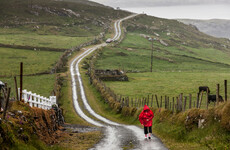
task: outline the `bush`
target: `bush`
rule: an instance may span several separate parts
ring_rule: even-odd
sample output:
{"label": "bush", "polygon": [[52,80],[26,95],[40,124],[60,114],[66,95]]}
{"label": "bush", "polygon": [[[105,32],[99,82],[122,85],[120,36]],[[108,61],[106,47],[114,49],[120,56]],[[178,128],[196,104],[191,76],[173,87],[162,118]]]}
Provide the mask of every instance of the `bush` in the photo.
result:
{"label": "bush", "polygon": [[229,132],[230,130],[230,102],[229,102],[225,104],[221,112],[221,122],[220,122],[222,127],[228,130]]}

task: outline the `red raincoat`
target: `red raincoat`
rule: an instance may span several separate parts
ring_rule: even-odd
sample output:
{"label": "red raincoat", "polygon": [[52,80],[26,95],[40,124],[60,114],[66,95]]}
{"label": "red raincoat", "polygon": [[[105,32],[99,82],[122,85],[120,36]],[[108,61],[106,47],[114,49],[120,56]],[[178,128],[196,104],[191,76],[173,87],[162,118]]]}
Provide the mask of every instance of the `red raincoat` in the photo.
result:
{"label": "red raincoat", "polygon": [[152,126],[152,120],[154,116],[153,112],[151,111],[147,105],[145,105],[142,112],[140,113],[139,118],[140,123],[146,127],[148,127]]}

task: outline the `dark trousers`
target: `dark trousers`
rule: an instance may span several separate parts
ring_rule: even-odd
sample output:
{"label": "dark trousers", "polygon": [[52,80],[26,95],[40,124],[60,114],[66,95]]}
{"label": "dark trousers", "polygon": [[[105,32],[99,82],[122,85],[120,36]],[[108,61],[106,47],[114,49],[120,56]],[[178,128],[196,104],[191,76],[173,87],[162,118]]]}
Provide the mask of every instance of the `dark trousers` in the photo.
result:
{"label": "dark trousers", "polygon": [[152,133],[152,126],[148,127],[145,127],[144,125],[144,134]]}

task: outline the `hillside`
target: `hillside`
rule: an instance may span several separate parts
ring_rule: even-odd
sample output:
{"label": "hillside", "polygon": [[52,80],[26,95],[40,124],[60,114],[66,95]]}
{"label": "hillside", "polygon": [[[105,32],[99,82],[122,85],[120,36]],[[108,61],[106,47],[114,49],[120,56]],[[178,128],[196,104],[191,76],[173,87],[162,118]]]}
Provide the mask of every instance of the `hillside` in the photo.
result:
{"label": "hillside", "polygon": [[5,29],[12,29],[19,28],[20,31],[25,31],[40,34],[68,35],[72,37],[77,36],[93,36],[97,35],[105,29],[109,28],[110,22],[114,19],[128,15],[127,12],[118,11],[111,8],[100,5],[89,5],[90,2],[84,3],[81,1],[69,2],[49,0],[33,0],[29,1],[7,0],[2,0],[0,3],[0,13],[1,11],[0,20],[0,26]]}
{"label": "hillside", "polygon": [[212,36],[217,37],[227,38],[230,39],[230,20],[213,19],[209,20],[200,20],[184,19],[178,19],[178,21],[182,22],[189,25],[190,24],[196,26],[200,31]]}
{"label": "hillside", "polygon": [[[141,98],[153,94],[164,96],[176,97],[181,93],[187,94],[192,94],[194,101],[196,98],[197,90],[199,86],[206,85],[210,87],[212,94],[215,94],[217,82],[221,84],[221,96],[224,92],[223,83],[222,85],[224,79],[229,80],[230,56],[230,41],[227,39],[220,39],[204,34],[192,26],[186,25],[175,20],[169,20],[143,15],[141,15],[129,20],[125,24],[127,33],[125,39],[115,47],[108,47],[103,49],[96,63],[96,69],[121,69],[126,71],[129,78],[129,82],[106,82],[106,84],[118,94],[125,96],[128,96]],[[153,73],[150,72],[151,52],[152,48],[150,38],[155,37],[153,44]]]}
{"label": "hillside", "polygon": [[[80,0],[68,1],[42,0],[30,0],[26,1],[16,0],[0,0],[0,57],[1,61],[0,66],[0,73],[1,81],[8,82],[10,86],[14,86],[12,77],[19,74],[19,63],[24,61],[24,75],[30,75],[24,78],[25,80],[24,88],[26,88],[48,97],[54,88],[56,78],[54,72],[61,72],[65,71],[66,56],[69,56],[69,53],[65,51],[69,49],[77,50],[84,45],[97,42],[103,37],[111,34],[111,25],[112,21],[127,15],[130,13],[119,11],[93,2]],[[39,82],[36,87],[34,83],[40,80],[44,81],[44,83]]]}
{"label": "hillside", "polygon": [[[201,32],[192,26],[186,25],[177,21],[164,19],[144,15],[140,15],[132,19],[131,19],[124,24],[126,26],[127,34],[124,40],[118,45],[114,48],[105,48],[109,50],[104,51],[102,58],[98,62],[98,67],[103,69],[110,68],[114,69],[117,68],[124,68],[128,71],[135,71],[142,72],[149,71],[149,67],[151,46],[151,42],[149,38],[154,37],[154,48],[153,46],[154,53],[153,58],[154,56],[154,71],[193,71],[210,70],[214,71],[221,70],[221,68],[225,68],[224,70],[228,69],[230,63],[229,59],[230,53],[230,40],[226,39],[221,39],[212,37]],[[111,55],[115,55],[121,59],[111,57]],[[139,63],[131,60],[139,59]],[[215,67],[212,69],[210,68]]]}

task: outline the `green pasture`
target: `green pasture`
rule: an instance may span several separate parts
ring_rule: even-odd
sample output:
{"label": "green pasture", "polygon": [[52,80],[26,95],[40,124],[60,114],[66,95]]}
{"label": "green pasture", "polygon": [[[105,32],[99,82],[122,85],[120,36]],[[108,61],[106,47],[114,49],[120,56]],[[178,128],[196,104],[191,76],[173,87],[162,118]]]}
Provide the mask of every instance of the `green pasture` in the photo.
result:
{"label": "green pasture", "polygon": [[[23,89],[27,89],[27,90],[32,92],[35,93],[39,94],[39,95],[47,97],[51,96],[52,92],[52,91],[54,88],[54,84],[56,80],[56,75],[54,74],[50,75],[46,75],[28,76],[24,76],[23,79]],[[14,79],[13,77],[7,78],[1,78],[0,76],[0,81],[7,83],[8,87],[11,87],[11,96],[14,97],[15,97],[15,86]],[[18,89],[20,86],[20,79],[17,75],[17,81]]]}
{"label": "green pasture", "polygon": [[18,49],[4,48],[0,48],[0,61],[1,59],[0,68],[0,76],[10,76],[19,75],[20,71],[20,62],[24,62],[24,70],[23,68],[24,75],[30,74],[34,74],[44,72],[49,72],[58,60],[59,58],[62,54],[61,52],[41,51],[26,50]]}
{"label": "green pasture", "polygon": [[15,30],[16,33],[15,33],[8,31],[7,32],[2,29],[0,31],[0,43],[8,45],[13,45],[41,47],[56,48],[65,49],[69,49],[78,45],[82,44],[86,42],[94,39],[94,37],[81,37],[73,36],[55,35],[56,34],[51,35],[41,34],[36,34],[31,32],[24,33],[24,32],[19,30]]}
{"label": "green pasture", "polygon": [[[135,99],[147,98],[149,94],[151,100],[152,96],[153,95],[157,95],[159,101],[162,95],[164,101],[165,96],[169,97],[171,102],[173,97],[177,98],[181,92],[183,95],[189,97],[189,94],[192,94],[192,100],[196,102],[197,96],[198,91],[199,93],[199,86],[208,86],[210,89],[210,94],[215,95],[216,93],[216,84],[220,84],[220,95],[224,96],[224,80],[230,81],[230,73],[222,73],[200,72],[155,72],[151,73],[149,72],[147,73],[128,73],[129,81],[125,82],[118,82],[120,81],[113,82],[109,81],[105,82],[107,86],[111,88],[115,93],[123,96],[124,97],[129,97]],[[206,98],[206,93],[204,93],[203,100],[203,106],[205,106]],[[230,94],[230,84],[228,84],[228,94]],[[155,96],[154,97],[154,104],[155,102]]]}
{"label": "green pasture", "polygon": [[[196,49],[191,47],[183,46],[164,46],[159,43],[159,41],[154,41],[153,62],[153,70],[156,71],[207,71],[209,70],[213,72],[225,71],[229,71],[230,65],[230,51],[226,51],[210,48],[202,48]],[[128,33],[124,41],[117,47],[110,47],[104,48],[103,52],[101,56],[96,63],[96,67],[100,69],[123,69],[127,71],[131,71],[142,72],[150,71],[151,53],[151,43],[146,39],[135,33]]]}
{"label": "green pasture", "polygon": [[[212,95],[216,93],[216,84],[220,83],[220,94],[224,97],[224,80],[230,81],[230,51],[226,51],[218,49],[203,47],[195,48],[182,45],[164,46],[158,41],[154,41],[153,62],[153,73],[150,72],[151,57],[151,42],[144,38],[137,33],[128,33],[124,41],[119,45],[115,47],[108,47],[103,49],[101,54],[96,63],[96,69],[121,69],[126,71],[129,78],[129,82],[105,82],[115,93],[125,97],[128,96],[133,99],[138,98],[146,98],[154,94],[158,95],[158,101],[161,97],[169,96],[171,101],[173,97],[177,98],[180,93],[183,93],[185,97],[192,93],[193,101],[195,101],[197,96],[199,86],[209,86]],[[203,106],[205,103],[206,95],[203,98]],[[169,39],[165,37],[166,42]]]}

